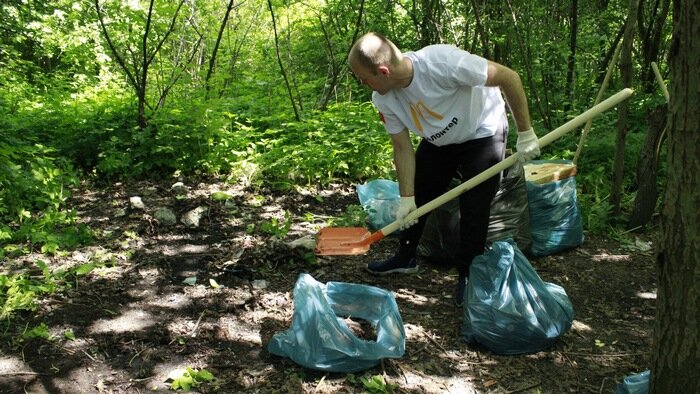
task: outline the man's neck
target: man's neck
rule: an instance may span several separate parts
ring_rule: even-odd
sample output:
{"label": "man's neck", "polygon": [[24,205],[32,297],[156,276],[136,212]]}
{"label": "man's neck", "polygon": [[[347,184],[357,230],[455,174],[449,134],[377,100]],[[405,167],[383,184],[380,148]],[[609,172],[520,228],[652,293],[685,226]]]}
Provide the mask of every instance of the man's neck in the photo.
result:
{"label": "man's neck", "polygon": [[413,78],[413,66],[410,58],[404,57],[399,67],[396,68],[394,78],[398,87],[403,88],[410,86]]}

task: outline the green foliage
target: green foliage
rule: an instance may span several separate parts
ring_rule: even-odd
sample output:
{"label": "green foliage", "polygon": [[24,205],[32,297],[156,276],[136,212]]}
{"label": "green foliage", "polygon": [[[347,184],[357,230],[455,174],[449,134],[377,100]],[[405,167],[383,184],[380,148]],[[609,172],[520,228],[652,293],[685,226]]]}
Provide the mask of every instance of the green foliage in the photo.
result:
{"label": "green foliage", "polygon": [[[643,143],[646,130],[637,126],[628,132],[626,140],[624,160],[622,189],[621,216],[611,215],[612,207],[609,199],[612,193],[614,156],[616,128],[599,130],[590,139],[579,164],[579,172],[577,176],[577,182],[582,200],[579,205],[581,207],[585,225],[587,230],[594,233],[602,233],[607,227],[620,225],[625,223],[625,219],[632,210],[633,206],[636,187],[636,177],[639,153]],[[659,172],[663,174],[665,166],[665,161],[663,155],[659,162],[660,168]]]}
{"label": "green foliage", "polygon": [[32,289],[36,286],[31,285],[29,280],[22,276],[16,275],[0,275],[0,301],[2,301],[2,308],[0,311],[0,319],[4,319],[13,313],[18,310],[33,310],[35,307],[36,292]]}
{"label": "green foliage", "polygon": [[265,233],[273,236],[279,238],[283,238],[289,231],[293,223],[293,219],[289,211],[285,212],[284,220],[280,220],[276,218],[274,218],[269,221],[263,221],[260,225],[260,230]]}
{"label": "green foliage", "polygon": [[606,168],[602,165],[595,168],[588,169],[584,172],[580,172],[576,177],[577,187],[581,192],[577,193],[578,206],[580,210],[584,223],[583,223],[588,232],[596,234],[601,234],[608,228],[611,213],[613,208],[609,201],[610,195],[610,184],[608,179],[604,175]]}
{"label": "green foliage", "polygon": [[85,276],[104,263],[92,262],[82,264],[69,270],[52,270],[47,263],[37,259],[34,263],[41,272],[41,275],[32,275],[32,271],[10,274],[0,274],[0,310],[0,320],[9,319],[18,311],[34,311],[37,307],[37,300],[70,287],[73,282],[77,283],[78,277]]}
{"label": "green foliage", "polygon": [[32,245],[39,246],[42,253],[55,254],[59,249],[69,250],[79,246],[92,243],[93,239],[92,231],[84,224],[76,222],[78,219],[75,211],[56,211],[46,210],[34,220],[23,223],[18,227],[14,235],[13,240],[18,241],[24,241],[28,242]]}
{"label": "green foliage", "polygon": [[352,204],[347,206],[345,211],[341,217],[333,219],[330,221],[329,225],[332,225],[342,227],[363,227],[368,226],[368,217],[369,213],[359,204]]}
{"label": "green foliage", "polygon": [[170,388],[175,391],[179,390],[188,391],[192,388],[196,388],[205,383],[213,381],[215,378],[213,374],[205,369],[197,370],[187,367],[185,372],[183,372],[182,376],[173,379]]}
{"label": "green foliage", "polygon": [[229,194],[224,192],[217,191],[213,193],[212,193],[210,197],[211,197],[213,201],[224,202],[232,198],[233,197]]}
{"label": "green foliage", "polygon": [[262,131],[255,137],[259,156],[257,161],[262,169],[262,175],[276,187],[284,189],[296,184],[325,184],[338,179],[360,179],[389,176],[391,159],[389,141],[371,104],[340,104],[329,107],[328,111],[316,113],[314,117],[301,122],[289,122]]}
{"label": "green foliage", "polygon": [[78,180],[76,175],[64,160],[54,158],[55,154],[54,150],[28,140],[15,137],[9,133],[0,132],[0,187],[0,215],[6,219],[10,217],[19,221],[23,220],[21,212],[22,208],[29,210],[58,209],[66,200],[70,196],[68,187],[76,185]]}
{"label": "green foliage", "polygon": [[[220,106],[194,101],[186,108],[162,111],[153,117],[146,128],[140,128],[123,115],[129,111],[126,105],[113,112],[105,107],[104,96],[124,94],[112,84],[102,91],[75,101],[67,106],[57,102],[47,118],[44,112],[35,110],[22,115],[25,122],[20,129],[49,130],[49,124],[62,126],[53,132],[52,141],[58,152],[72,159],[73,163],[87,170],[94,169],[99,176],[111,179],[138,178],[157,173],[171,173],[178,171],[185,173],[230,174],[233,178],[245,179],[249,182],[268,180],[275,188],[286,189],[300,183],[323,185],[335,180],[347,178],[356,179],[387,176],[391,173],[388,139],[371,104],[335,104],[324,112],[316,112],[301,122],[286,121],[284,117],[261,119],[252,123],[223,109],[225,102],[220,102]],[[30,119],[37,119],[33,124]]]}
{"label": "green foliage", "polygon": [[49,339],[50,337],[48,326],[42,322],[37,326],[23,332],[22,336],[22,340],[39,339]]}
{"label": "green foliage", "polygon": [[363,376],[358,379],[354,374],[347,374],[346,380],[353,385],[364,387],[363,388],[362,394],[387,394],[394,393],[398,387],[397,385],[386,381],[382,375]]}
{"label": "green foliage", "polygon": [[42,278],[34,278],[26,274],[9,274],[11,275],[0,274],[0,299],[2,306],[0,313],[0,319],[5,319],[11,316],[15,311],[22,310],[32,311],[37,307],[36,302],[37,298],[54,293],[60,287],[63,282],[64,272],[52,273],[45,262],[38,260],[35,263],[42,272]]}
{"label": "green foliage", "polygon": [[0,144],[0,256],[17,249],[13,244],[25,242],[40,248],[43,252],[54,253],[60,248],[68,248],[89,242],[91,238],[90,232],[85,226],[78,223],[75,212],[65,210],[64,206],[70,195],[70,189],[78,184],[79,179],[77,174],[66,160],[56,156],[56,150],[36,143],[31,139],[0,131],[0,135],[5,137]]}
{"label": "green foliage", "polygon": [[69,329],[64,332],[64,337],[69,340],[71,340],[71,341],[76,339],[75,335],[72,329]]}

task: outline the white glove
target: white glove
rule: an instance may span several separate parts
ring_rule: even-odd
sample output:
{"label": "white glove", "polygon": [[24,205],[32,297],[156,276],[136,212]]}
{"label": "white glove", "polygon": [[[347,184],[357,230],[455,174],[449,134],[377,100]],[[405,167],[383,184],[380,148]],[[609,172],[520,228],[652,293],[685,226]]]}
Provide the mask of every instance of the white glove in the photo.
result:
{"label": "white glove", "polygon": [[532,127],[527,130],[517,133],[516,149],[519,154],[519,160],[522,162],[529,161],[535,158],[540,155],[540,151],[538,139]]}
{"label": "white glove", "polygon": [[413,196],[406,197],[402,196],[400,199],[400,205],[396,215],[398,222],[399,220],[400,229],[404,230],[416,224],[418,222],[417,218],[408,222],[405,221],[405,217],[411,212],[417,209],[415,202],[415,197]]}

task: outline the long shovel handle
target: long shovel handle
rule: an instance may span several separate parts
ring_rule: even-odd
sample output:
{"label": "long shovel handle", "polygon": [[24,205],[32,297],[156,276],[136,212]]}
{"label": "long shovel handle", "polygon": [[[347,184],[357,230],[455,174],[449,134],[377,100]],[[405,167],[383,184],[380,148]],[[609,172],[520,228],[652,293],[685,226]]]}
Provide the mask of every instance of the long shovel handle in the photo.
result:
{"label": "long shovel handle", "polygon": [[[408,221],[414,220],[428,213],[501,172],[516,164],[519,158],[519,152],[512,155],[465,182],[425,204],[408,214],[404,220]],[[538,140],[540,148],[544,147],[556,140],[565,134],[579,127],[584,124],[589,120],[599,115],[603,112],[615,106],[632,95],[633,89],[625,88],[607,99],[592,107],[588,110],[567,122],[563,125],[545,135]],[[372,235],[372,241],[375,241],[394,232],[400,228],[400,222],[396,220]]]}

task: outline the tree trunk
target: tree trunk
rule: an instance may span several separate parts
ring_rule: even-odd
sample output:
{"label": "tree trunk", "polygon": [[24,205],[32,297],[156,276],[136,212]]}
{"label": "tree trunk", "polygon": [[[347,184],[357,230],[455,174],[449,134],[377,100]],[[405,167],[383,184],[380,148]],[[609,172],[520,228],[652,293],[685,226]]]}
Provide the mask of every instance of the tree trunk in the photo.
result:
{"label": "tree trunk", "polygon": [[564,112],[568,112],[570,110],[575,97],[575,79],[576,57],[577,27],[578,17],[578,11],[577,0],[573,0],[570,7],[569,21],[570,27],[570,32],[569,51],[567,65],[566,92],[569,100],[565,101]]}
{"label": "tree trunk", "polygon": [[668,145],[668,171],[664,205],[661,216],[662,232],[657,259],[659,269],[658,282],[658,293],[650,385],[650,393],[700,393],[700,277],[700,173],[700,72],[700,40],[700,3],[696,0],[674,0],[673,7],[674,32],[669,55],[670,73],[670,95]]}
{"label": "tree trunk", "polygon": [[283,65],[279,48],[279,41],[276,24],[276,20],[272,4],[270,0],[267,0],[268,6],[271,15],[273,24],[273,28],[275,44],[276,55],[282,76],[283,76],[291,104],[297,121],[301,120],[299,112],[296,105],[290,83]]}
{"label": "tree trunk", "polygon": [[[229,58],[227,62],[228,64],[228,68],[225,73],[225,77],[221,88],[218,94],[219,98],[223,97],[233,82],[237,71],[236,66],[241,53],[241,51],[251,30],[258,19],[259,14],[262,12],[262,8],[257,8],[257,11],[245,28],[243,34],[238,38],[234,38],[234,42],[229,45],[228,50]],[[240,21],[231,29],[234,30],[241,25]]]}
{"label": "tree trunk", "polygon": [[[621,210],[620,206],[624,173],[624,157],[626,138],[628,126],[627,124],[629,109],[629,103],[627,100],[618,105],[618,113],[615,156],[613,171],[613,182],[611,196],[611,203],[614,215],[619,215]],[[636,15],[640,0],[629,0],[628,14],[620,57],[620,70],[623,87],[632,87],[632,51],[634,36],[636,25]]]}
{"label": "tree trunk", "polygon": [[340,64],[336,61],[333,47],[333,43],[328,31],[325,26],[322,15],[318,14],[319,25],[324,37],[326,51],[328,59],[328,74],[326,77],[326,83],[324,86],[324,90],[319,101],[317,106],[320,110],[325,111],[332,95],[335,92],[341,70]]}
{"label": "tree trunk", "polygon": [[606,52],[605,56],[603,56],[601,61],[599,62],[598,75],[596,78],[596,84],[601,84],[605,77],[606,71],[612,61],[613,57],[622,38],[625,30],[625,24],[623,24],[619,30],[615,38],[612,42],[610,48]]}
{"label": "tree trunk", "polygon": [[[480,14],[480,10],[478,5],[475,0],[471,0],[473,15],[475,22],[475,26],[477,34],[481,42],[483,52],[482,56],[488,59],[492,59],[489,44],[489,38],[481,22]],[[472,47],[470,52],[474,53],[476,48]],[[476,37],[474,37],[474,41],[476,44]]]}
{"label": "tree trunk", "polygon": [[134,89],[138,100],[137,111],[137,123],[140,128],[145,128],[147,124],[146,107],[148,106],[147,97],[147,85],[149,68],[154,59],[171,33],[174,31],[177,18],[185,0],[179,1],[176,11],[172,17],[170,25],[163,35],[162,33],[156,44],[155,49],[149,52],[149,36],[151,29],[152,18],[154,5],[154,0],[150,0],[143,34],[141,38],[141,44],[140,53],[136,54],[132,53],[132,62],[130,65],[121,54],[111,38],[103,15],[103,11],[98,0],[94,0],[94,4],[97,12],[98,20],[104,36],[117,62],[126,74],[128,80]]}
{"label": "tree trunk", "polygon": [[211,56],[209,60],[209,64],[207,72],[205,79],[205,100],[208,100],[209,98],[211,86],[210,85],[210,80],[213,74],[215,68],[218,51],[231,12],[234,8],[234,0],[229,0],[217,37],[215,43]]}
{"label": "tree trunk", "polygon": [[651,16],[647,26],[643,26],[644,21],[642,13],[642,7],[640,7],[639,18],[642,55],[642,69],[644,73],[643,83],[645,92],[650,93],[656,88],[654,72],[651,68],[651,63],[657,61],[659,57],[660,46],[663,35],[663,29],[666,22],[670,6],[670,0],[658,0],[653,3],[650,12]]}
{"label": "tree trunk", "polygon": [[442,12],[442,5],[439,1],[429,0],[420,0],[420,2],[414,2],[414,6],[420,4],[420,8],[416,10],[418,15],[420,15],[420,19],[417,23],[419,34],[419,40],[421,47],[441,42],[442,38],[438,22],[440,20]]}
{"label": "tree trunk", "polygon": [[638,185],[634,203],[634,207],[629,221],[628,228],[635,229],[646,225],[651,219],[656,208],[658,198],[657,181],[657,177],[658,163],[661,147],[666,136],[666,119],[667,105],[656,107],[648,116],[646,121],[649,125],[645,141],[640,153],[637,166],[637,183]]}
{"label": "tree trunk", "polygon": [[552,127],[552,123],[547,111],[545,111],[541,100],[539,96],[533,76],[532,67],[532,63],[525,48],[525,46],[518,27],[518,20],[510,0],[506,0],[506,3],[511,14],[513,21],[515,34],[520,50],[522,59],[524,59],[527,80],[530,86],[529,97],[536,103],[546,129],[551,131]]}

